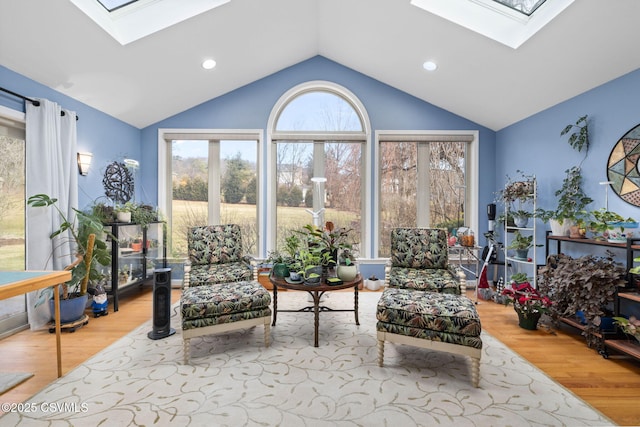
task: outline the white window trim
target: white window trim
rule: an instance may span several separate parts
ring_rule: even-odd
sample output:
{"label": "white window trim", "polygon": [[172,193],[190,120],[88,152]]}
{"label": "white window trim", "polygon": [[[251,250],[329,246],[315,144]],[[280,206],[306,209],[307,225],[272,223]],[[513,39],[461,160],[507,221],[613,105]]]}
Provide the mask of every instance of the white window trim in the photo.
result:
{"label": "white window trim", "polygon": [[257,186],[257,201],[258,207],[257,211],[258,253],[262,251],[261,243],[264,232],[263,220],[265,213],[265,207],[262,199],[263,195],[262,174],[263,166],[263,139],[264,131],[260,129],[190,129],[158,128],[158,208],[166,215],[168,227],[172,228],[172,219],[169,214],[171,197],[169,193],[172,189],[172,183],[171,168],[172,160],[170,156],[168,145],[174,140],[257,140],[257,162],[256,166]]}
{"label": "white window trim", "polygon": [[[412,131],[408,130],[376,130],[374,137],[375,141],[374,148],[374,158],[379,161],[380,141],[431,141],[435,142],[446,141],[470,141],[470,146],[468,151],[466,175],[466,206],[468,206],[469,220],[468,226],[478,234],[479,228],[479,211],[478,207],[479,201],[479,131],[429,130]],[[373,178],[373,191],[377,196],[372,201],[372,213],[376,230],[379,230],[380,186],[379,177],[380,171],[376,168]],[[379,242],[377,231],[373,240],[373,254],[378,254],[379,248]]]}
{"label": "white window trim", "polygon": [[[270,166],[275,164],[277,156],[277,145],[272,141],[283,140],[304,140],[308,141],[323,140],[352,141],[363,141],[364,175],[364,190],[361,195],[361,215],[362,221],[360,253],[363,258],[371,257],[371,243],[367,239],[373,223],[370,209],[365,205],[373,199],[369,177],[371,177],[372,163],[370,146],[371,126],[366,109],[357,96],[343,86],[327,81],[310,81],[298,85],[290,89],[279,98],[272,109],[267,122],[267,151],[266,164]],[[275,127],[281,113],[291,100],[307,92],[323,91],[332,93],[344,99],[354,108],[364,128],[363,132],[312,132],[294,131],[276,132]],[[266,241],[267,248],[274,248],[276,243],[276,192],[277,172],[274,167],[268,167],[266,181],[267,196],[266,205],[267,218]]]}

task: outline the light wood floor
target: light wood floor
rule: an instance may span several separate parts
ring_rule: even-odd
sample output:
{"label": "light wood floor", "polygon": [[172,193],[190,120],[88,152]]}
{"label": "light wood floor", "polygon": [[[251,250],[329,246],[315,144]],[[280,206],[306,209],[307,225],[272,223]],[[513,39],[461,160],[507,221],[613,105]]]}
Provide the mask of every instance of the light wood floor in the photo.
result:
{"label": "light wood floor", "polygon": [[[541,328],[536,331],[527,331],[517,326],[517,318],[512,308],[485,301],[479,301],[477,307],[484,329],[561,384],[618,424],[623,425],[640,425],[640,406],[638,400],[640,393],[640,361],[612,353],[609,359],[605,359],[593,349],[588,348],[579,334],[570,328],[551,331]],[[120,302],[120,310],[105,317],[91,318],[89,324],[73,333],[62,333],[63,375],[72,369],[151,318],[152,308],[150,287],[140,290],[132,290],[122,296]],[[0,402],[22,402],[56,379],[55,335],[45,331],[24,331],[0,341],[0,353],[4,371],[34,372],[35,376],[0,396]],[[172,290],[172,298],[174,302],[179,300],[180,290]]]}

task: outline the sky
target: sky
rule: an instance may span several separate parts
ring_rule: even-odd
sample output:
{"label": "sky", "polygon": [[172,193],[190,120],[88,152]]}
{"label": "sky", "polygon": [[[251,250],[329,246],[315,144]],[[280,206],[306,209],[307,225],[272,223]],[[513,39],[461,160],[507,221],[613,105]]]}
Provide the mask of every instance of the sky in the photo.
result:
{"label": "sky", "polygon": [[[344,99],[332,93],[326,92],[309,92],[301,95],[292,100],[283,110],[278,120],[277,129],[282,130],[354,130],[361,131],[362,127],[355,111]],[[255,141],[221,141],[221,155],[223,159],[234,157],[237,153],[241,153],[241,158],[255,163],[257,161]],[[208,154],[207,141],[174,141],[173,146],[173,154],[184,158],[193,157],[202,157],[206,158]]]}

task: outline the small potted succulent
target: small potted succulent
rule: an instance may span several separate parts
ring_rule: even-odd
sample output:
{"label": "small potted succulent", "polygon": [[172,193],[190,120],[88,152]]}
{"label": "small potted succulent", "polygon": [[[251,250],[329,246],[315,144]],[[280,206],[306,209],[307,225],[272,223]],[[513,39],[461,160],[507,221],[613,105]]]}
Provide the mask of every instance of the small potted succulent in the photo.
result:
{"label": "small potted succulent", "polygon": [[366,284],[367,289],[374,291],[376,291],[380,289],[381,285],[380,280],[373,274],[367,279]]}

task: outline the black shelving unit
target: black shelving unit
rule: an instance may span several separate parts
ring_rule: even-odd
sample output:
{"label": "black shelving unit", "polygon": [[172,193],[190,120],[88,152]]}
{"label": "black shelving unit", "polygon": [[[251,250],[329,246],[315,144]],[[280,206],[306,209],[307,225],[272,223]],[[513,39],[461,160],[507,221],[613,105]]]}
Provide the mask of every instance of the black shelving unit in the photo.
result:
{"label": "black shelving unit", "polygon": [[147,227],[133,223],[114,223],[105,225],[105,229],[110,232],[116,238],[110,238],[112,260],[110,269],[105,269],[104,274],[108,276],[107,294],[113,298],[113,310],[118,311],[120,293],[135,286],[141,286],[147,283],[153,283],[154,272],[156,268],[166,268],[165,222],[151,222]]}

